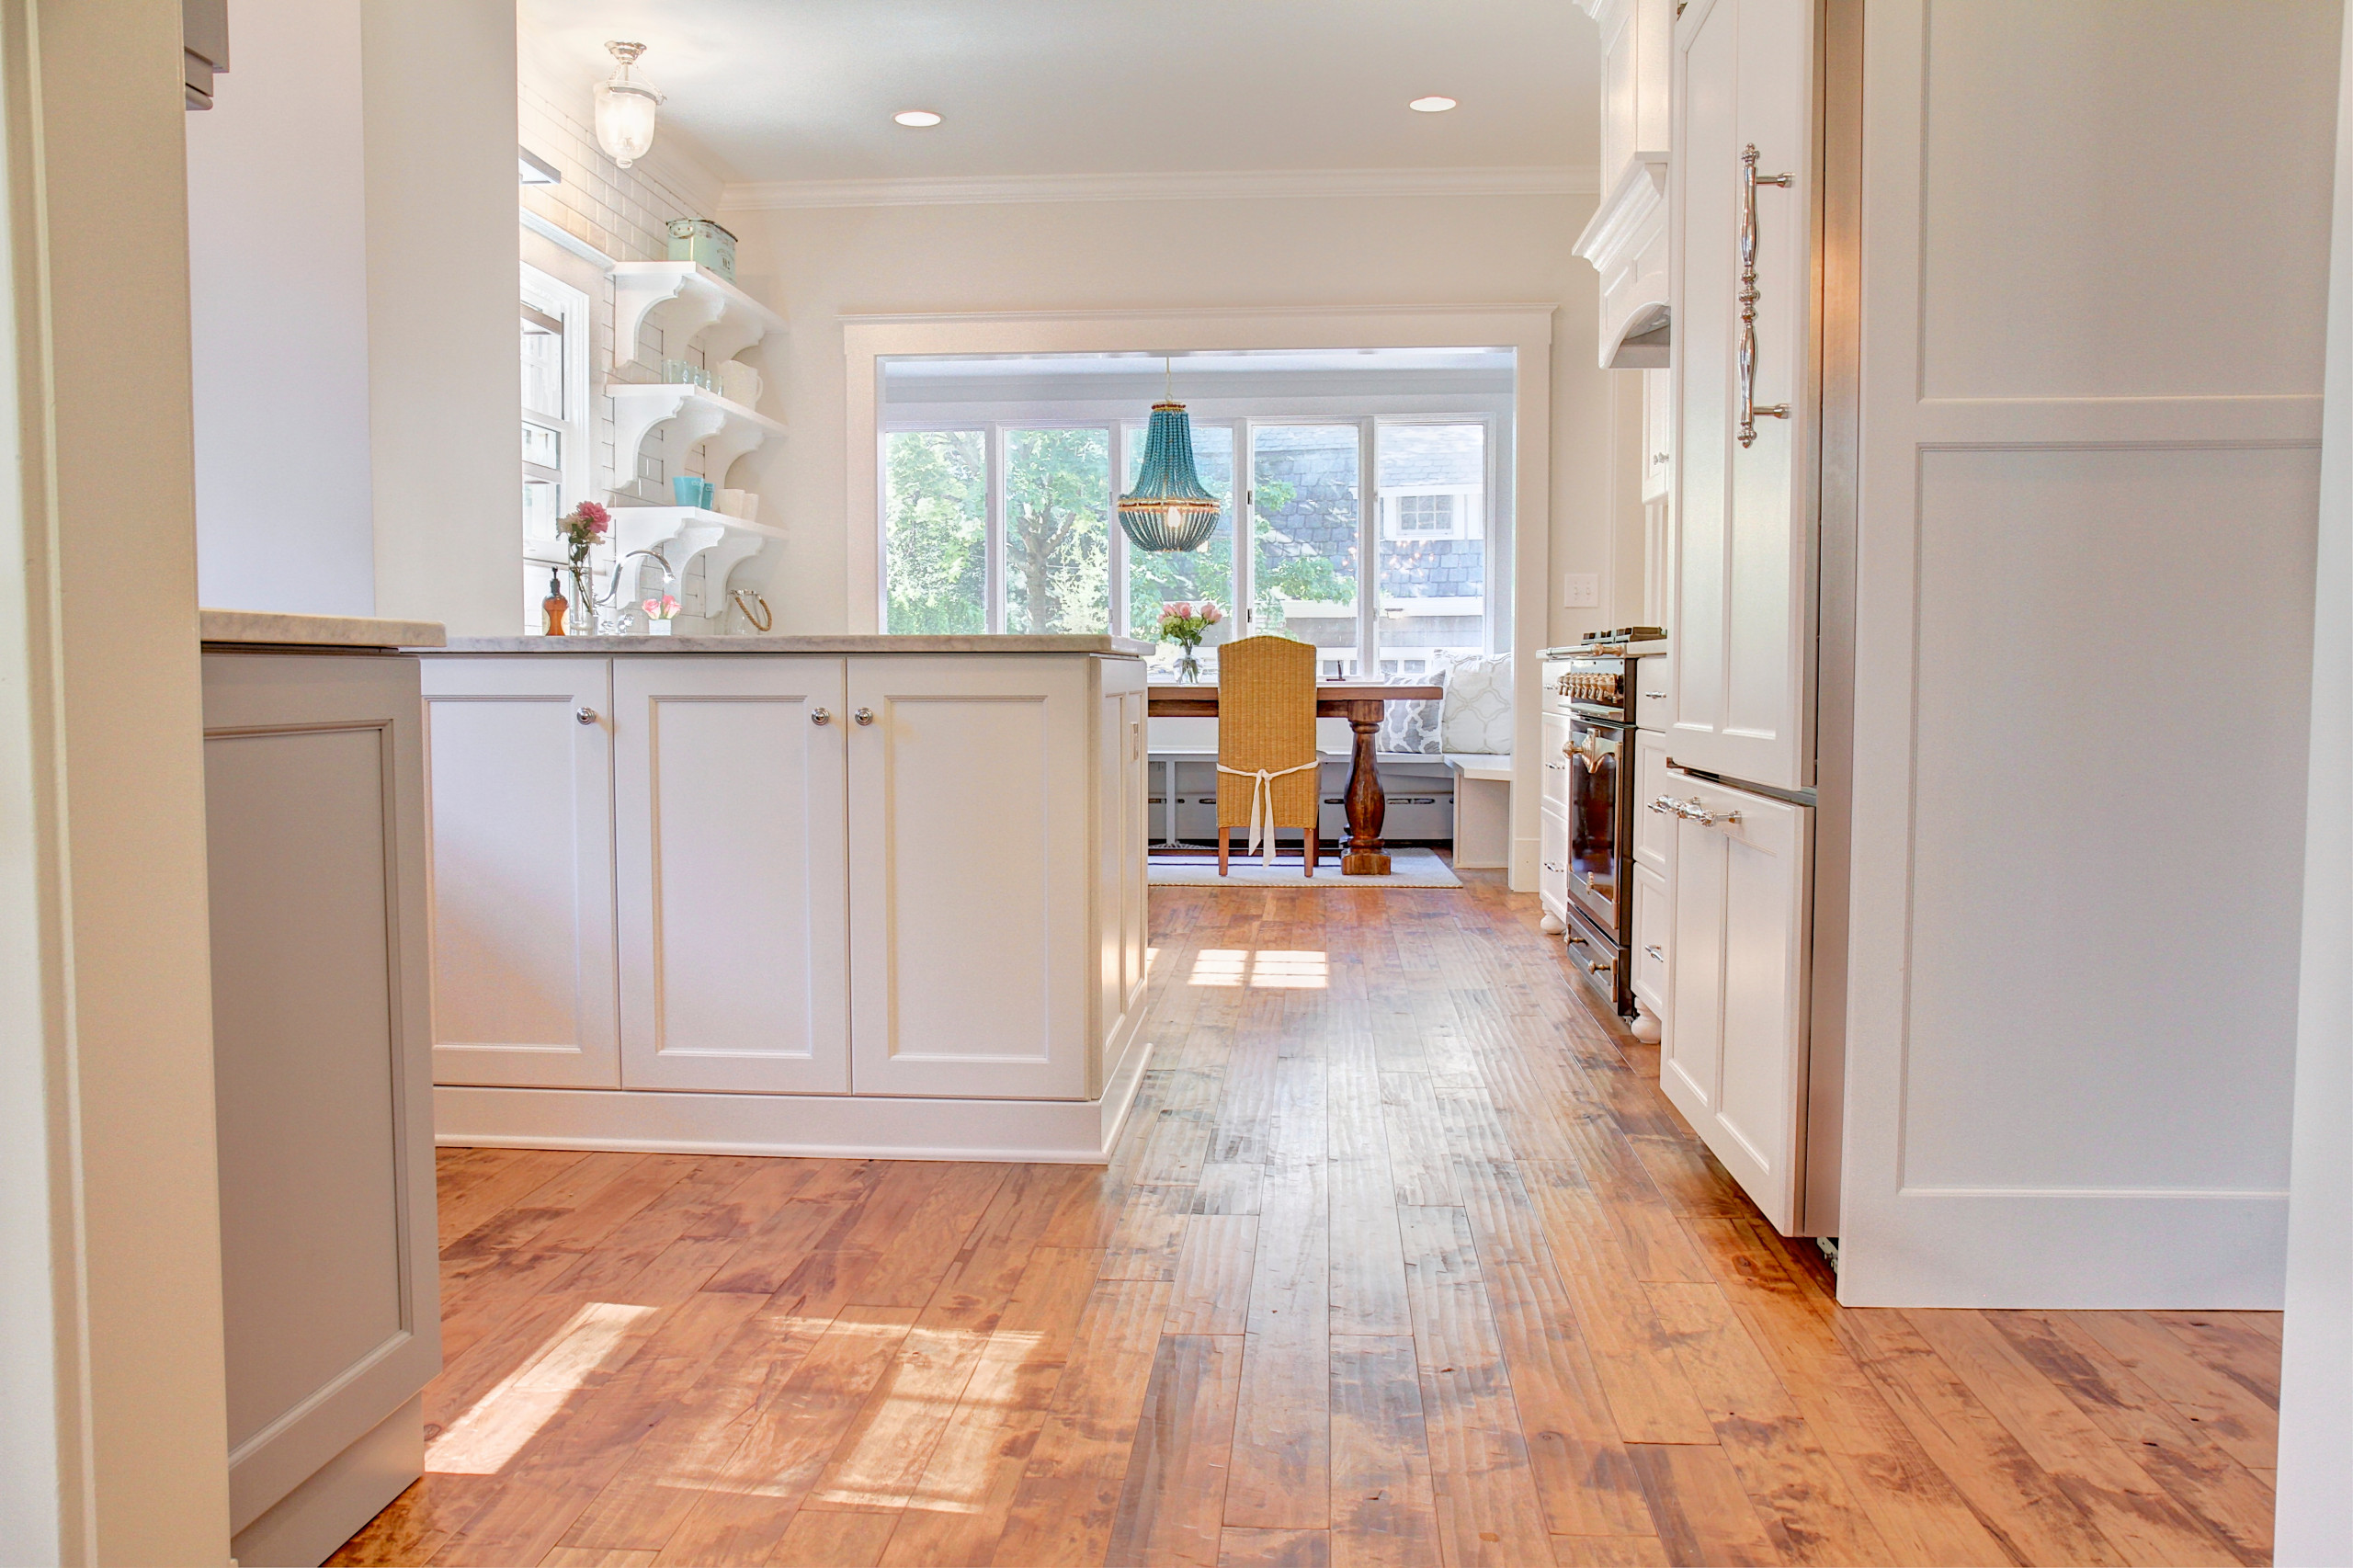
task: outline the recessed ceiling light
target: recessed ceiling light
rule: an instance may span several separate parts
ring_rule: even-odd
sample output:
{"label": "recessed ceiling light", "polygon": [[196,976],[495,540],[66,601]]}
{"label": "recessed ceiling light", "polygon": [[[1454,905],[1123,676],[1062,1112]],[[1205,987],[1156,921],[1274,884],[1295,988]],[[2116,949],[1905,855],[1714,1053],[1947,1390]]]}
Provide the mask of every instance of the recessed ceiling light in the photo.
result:
{"label": "recessed ceiling light", "polygon": [[936,126],[942,122],[942,116],[936,112],[917,109],[911,109],[897,113],[892,117],[897,124],[913,128],[926,128]]}
{"label": "recessed ceiling light", "polygon": [[1413,110],[1425,113],[1438,113],[1453,109],[1459,106],[1454,98],[1441,96],[1430,96],[1411,100],[1407,107]]}

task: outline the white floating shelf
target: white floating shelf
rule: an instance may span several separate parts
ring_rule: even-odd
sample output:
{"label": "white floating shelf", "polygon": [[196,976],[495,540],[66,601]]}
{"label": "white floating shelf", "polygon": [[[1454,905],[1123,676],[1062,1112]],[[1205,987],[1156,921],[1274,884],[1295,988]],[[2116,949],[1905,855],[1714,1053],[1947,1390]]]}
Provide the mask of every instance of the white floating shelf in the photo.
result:
{"label": "white floating shelf", "polygon": [[633,475],[642,441],[656,425],[674,421],[686,447],[704,445],[715,483],[722,483],[735,460],[767,441],[784,437],[788,428],[779,422],[691,383],[642,383],[611,381],[604,390],[614,401],[618,473]]}
{"label": "white floating shelf", "polygon": [[718,601],[699,606],[698,613],[712,617],[723,610],[728,578],[736,565],[758,552],[767,541],[787,540],[787,530],[779,525],[755,522],[700,507],[617,506],[612,508],[613,541],[619,556],[658,547],[682,587],[691,563],[699,556],[705,559],[704,599]]}
{"label": "white floating shelf", "polygon": [[618,262],[611,270],[616,290],[615,357],[620,362],[633,358],[642,329],[650,316],[678,341],[673,357],[681,355],[685,343],[700,335],[708,360],[713,363],[732,359],[770,334],[787,331],[786,319],[708,268],[685,261]]}

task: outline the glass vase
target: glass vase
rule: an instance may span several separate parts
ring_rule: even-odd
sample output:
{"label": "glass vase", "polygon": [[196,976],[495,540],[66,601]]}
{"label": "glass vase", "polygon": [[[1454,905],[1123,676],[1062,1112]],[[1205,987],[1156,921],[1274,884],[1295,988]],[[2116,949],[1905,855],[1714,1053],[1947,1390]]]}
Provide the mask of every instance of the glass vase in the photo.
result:
{"label": "glass vase", "polygon": [[573,610],[567,619],[566,634],[576,636],[597,635],[597,620],[591,576],[585,565],[575,564],[569,569],[572,589]]}
{"label": "glass vase", "polygon": [[1196,683],[1199,680],[1201,672],[1195,645],[1184,645],[1177,667],[1178,681],[1188,684]]}

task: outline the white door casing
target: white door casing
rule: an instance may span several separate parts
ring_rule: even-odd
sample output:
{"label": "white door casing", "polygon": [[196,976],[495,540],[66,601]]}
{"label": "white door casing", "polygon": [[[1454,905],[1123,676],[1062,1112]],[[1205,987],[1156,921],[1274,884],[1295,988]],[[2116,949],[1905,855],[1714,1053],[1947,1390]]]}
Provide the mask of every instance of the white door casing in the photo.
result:
{"label": "white door casing", "polygon": [[423,659],[432,877],[433,1040],[436,1083],[615,1087],[620,1082],[615,970],[609,662],[597,657],[504,657]]}
{"label": "white door casing", "polygon": [[[1814,7],[1811,0],[1693,0],[1677,24],[1674,57],[1675,158],[1670,180],[1671,290],[1677,347],[1670,474],[1675,546],[1667,621],[1675,638],[1670,751],[1678,762],[1719,775],[1790,790],[1813,784],[1813,446],[1818,379],[1811,346],[1816,195]],[[1787,408],[1786,417],[1756,416],[1752,444],[1739,442],[1743,153],[1753,145],[1760,176],[1789,176],[1785,186],[1759,183],[1755,194],[1754,403]]]}
{"label": "white door casing", "polygon": [[1800,1221],[1798,1185],[1803,1155],[1810,811],[1779,800],[1694,780],[1679,799],[1717,819],[1706,824],[1695,815],[1677,818],[1668,971],[1671,1025],[1662,1043],[1661,1087],[1776,1228],[1790,1234]]}
{"label": "white door casing", "polygon": [[647,654],[613,661],[613,727],[622,1085],[628,1088],[750,1092],[843,1093],[849,1087],[845,668],[841,657]]}
{"label": "white door casing", "polygon": [[968,654],[852,656],[847,676],[852,1006],[852,1084],[859,1095],[1084,1099],[1092,1090],[1086,966],[1095,950],[1089,858],[1095,807],[1089,790],[1094,692],[1085,662]]}

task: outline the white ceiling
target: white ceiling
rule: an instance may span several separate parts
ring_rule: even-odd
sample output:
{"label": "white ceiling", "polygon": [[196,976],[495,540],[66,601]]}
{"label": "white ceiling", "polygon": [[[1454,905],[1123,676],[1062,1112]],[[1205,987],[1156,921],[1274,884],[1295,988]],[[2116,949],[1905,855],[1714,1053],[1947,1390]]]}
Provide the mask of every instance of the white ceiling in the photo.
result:
{"label": "white ceiling", "polygon": [[[1597,42],[1593,24],[1567,0],[518,0],[524,38],[548,59],[601,77],[611,69],[602,41],[618,37],[648,44],[642,71],[666,94],[662,127],[733,182],[1228,171],[1589,167],[1597,162]],[[897,127],[890,116],[910,107],[937,110],[947,121],[926,131]],[[1437,115],[1408,111],[1407,99],[1433,93],[1459,98],[1460,108]]]}

